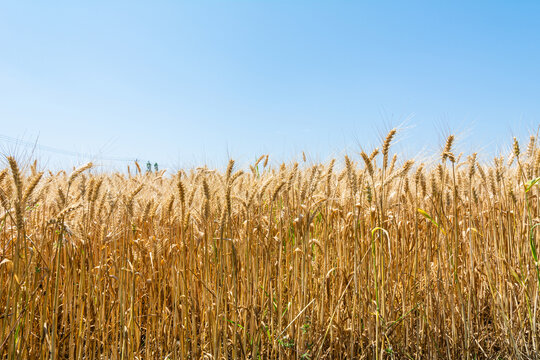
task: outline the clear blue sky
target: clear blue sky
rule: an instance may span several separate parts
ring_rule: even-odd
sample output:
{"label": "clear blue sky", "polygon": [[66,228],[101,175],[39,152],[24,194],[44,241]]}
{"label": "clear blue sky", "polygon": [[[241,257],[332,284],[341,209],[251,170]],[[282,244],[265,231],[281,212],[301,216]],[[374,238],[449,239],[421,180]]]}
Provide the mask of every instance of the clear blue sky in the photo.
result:
{"label": "clear blue sky", "polygon": [[[246,163],[262,153],[270,153],[276,161],[290,160],[305,150],[316,161],[376,144],[381,134],[393,126],[403,126],[398,147],[410,155],[435,150],[448,130],[457,133],[461,151],[497,151],[509,144],[514,134],[525,139],[540,121],[540,1],[417,1],[288,1],[91,1],[3,2],[0,6],[0,135],[32,141],[39,135],[39,144],[72,151],[156,161],[167,167],[201,164],[222,164],[229,155]],[[41,152],[51,162],[59,161],[55,153]]]}

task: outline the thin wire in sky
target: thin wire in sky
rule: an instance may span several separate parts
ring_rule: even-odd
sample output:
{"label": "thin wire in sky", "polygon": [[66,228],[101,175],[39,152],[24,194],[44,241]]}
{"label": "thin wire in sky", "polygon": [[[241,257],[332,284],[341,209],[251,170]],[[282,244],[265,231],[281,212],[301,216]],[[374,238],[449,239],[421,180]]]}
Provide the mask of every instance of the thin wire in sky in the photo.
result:
{"label": "thin wire in sky", "polygon": [[18,146],[23,146],[47,152],[73,157],[89,159],[94,160],[111,161],[122,162],[132,162],[138,160],[133,158],[117,157],[105,156],[94,154],[77,152],[44,145],[34,143],[11,137],[6,135],[0,134],[0,141],[2,142],[14,144]]}

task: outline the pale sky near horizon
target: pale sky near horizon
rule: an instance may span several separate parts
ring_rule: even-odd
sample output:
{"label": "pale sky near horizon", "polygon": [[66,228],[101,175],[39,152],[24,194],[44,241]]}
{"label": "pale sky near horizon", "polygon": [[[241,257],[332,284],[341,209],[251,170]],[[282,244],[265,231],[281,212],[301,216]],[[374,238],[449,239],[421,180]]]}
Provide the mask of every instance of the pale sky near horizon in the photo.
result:
{"label": "pale sky near horizon", "polygon": [[104,157],[132,158],[159,163],[161,167],[208,165],[221,166],[230,155],[240,162],[252,162],[259,154],[270,153],[275,162],[296,159],[304,150],[314,162],[375,146],[390,127],[401,127],[396,148],[406,156],[434,153],[448,132],[456,133],[458,152],[484,151],[490,155],[507,148],[513,136],[518,136],[524,145],[540,121],[540,1],[457,1],[453,2],[413,1],[220,1],[129,1],[55,2],[10,1],[0,2],[0,151],[27,149],[25,143],[14,144],[12,138],[38,144],[39,156],[52,165],[75,163],[84,159],[47,150],[46,146],[69,153],[99,154]]}

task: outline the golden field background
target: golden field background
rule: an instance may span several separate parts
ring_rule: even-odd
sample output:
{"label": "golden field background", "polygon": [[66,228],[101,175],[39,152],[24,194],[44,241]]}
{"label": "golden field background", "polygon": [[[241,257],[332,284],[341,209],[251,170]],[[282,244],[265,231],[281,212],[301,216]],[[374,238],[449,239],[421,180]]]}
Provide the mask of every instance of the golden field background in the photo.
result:
{"label": "golden field background", "polygon": [[322,164],[291,163],[272,168],[265,155],[244,171],[236,171],[232,160],[224,173],[204,167],[186,170],[173,175],[157,172],[146,173],[135,163],[127,173],[98,173],[91,164],[67,173],[39,172],[36,163],[24,166],[8,156],[0,176],[0,353],[2,358],[134,359],[251,359],[464,358],[536,358],[540,346],[538,305],[540,278],[536,251],[538,239],[540,154],[534,135],[521,146],[515,138],[511,152],[486,163],[477,161],[477,154],[457,154],[450,135],[435,160],[424,164],[392,155],[391,144],[396,133],[392,129],[379,148]]}

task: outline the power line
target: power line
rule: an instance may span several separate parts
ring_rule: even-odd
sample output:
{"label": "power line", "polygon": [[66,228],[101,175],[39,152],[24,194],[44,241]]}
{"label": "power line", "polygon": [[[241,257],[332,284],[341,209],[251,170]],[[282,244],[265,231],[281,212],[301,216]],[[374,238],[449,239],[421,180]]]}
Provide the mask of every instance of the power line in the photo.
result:
{"label": "power line", "polygon": [[132,158],[116,157],[112,157],[93,154],[76,152],[49,146],[41,145],[34,143],[11,137],[6,135],[0,134],[0,141],[37,149],[48,152],[59,154],[66,156],[76,157],[88,159],[93,160],[114,161],[123,162],[132,162],[137,160]]}

